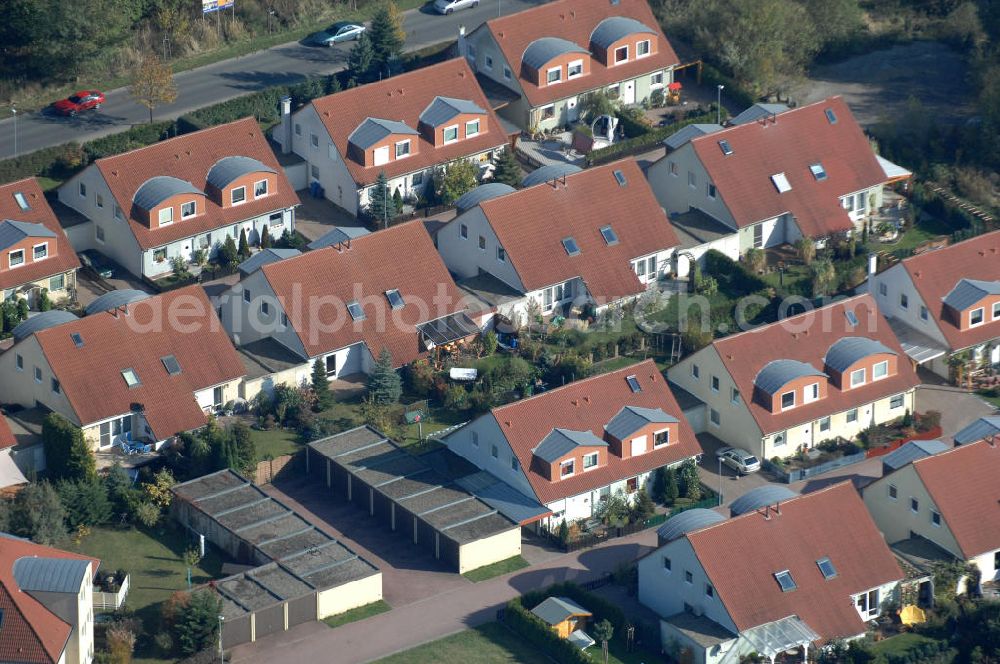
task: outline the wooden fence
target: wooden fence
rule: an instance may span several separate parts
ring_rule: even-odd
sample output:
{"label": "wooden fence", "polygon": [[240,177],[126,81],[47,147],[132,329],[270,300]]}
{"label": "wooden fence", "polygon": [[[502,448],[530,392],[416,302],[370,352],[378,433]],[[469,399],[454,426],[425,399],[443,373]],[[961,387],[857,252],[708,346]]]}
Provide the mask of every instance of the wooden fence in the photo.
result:
{"label": "wooden fence", "polygon": [[304,452],[300,451],[293,454],[282,455],[273,459],[265,460],[258,463],[253,480],[255,484],[260,485],[271,483],[282,471],[289,472],[294,472],[297,463],[302,463],[303,453]]}

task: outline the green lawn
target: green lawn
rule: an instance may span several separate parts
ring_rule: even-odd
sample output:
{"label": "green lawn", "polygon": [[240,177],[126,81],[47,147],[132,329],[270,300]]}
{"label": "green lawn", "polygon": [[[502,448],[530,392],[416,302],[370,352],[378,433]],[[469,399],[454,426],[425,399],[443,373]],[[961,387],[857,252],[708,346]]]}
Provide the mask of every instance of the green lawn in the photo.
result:
{"label": "green lawn", "polygon": [[391,610],[391,606],[383,600],[381,600],[332,616],[326,618],[322,621],[332,628],[338,627],[345,624],[365,619]]}
{"label": "green lawn", "polygon": [[[187,589],[187,569],[181,558],[183,552],[189,547],[190,541],[182,531],[168,527],[148,531],[135,528],[120,529],[108,527],[98,527],[78,545],[70,541],[63,543],[60,548],[100,558],[102,570],[124,569],[130,576],[130,590],[125,604],[143,621],[148,636],[138,638],[136,646],[136,658],[151,658],[154,653],[152,636],[160,630],[160,604],[176,591]],[[208,548],[204,559],[192,570],[192,582],[199,585],[221,577],[222,555],[212,548]]]}
{"label": "green lawn", "polygon": [[478,568],[464,574],[465,578],[476,583],[483,581],[528,567],[530,565],[522,556],[518,555],[480,568]]}
{"label": "green lawn", "polygon": [[297,433],[286,429],[274,429],[265,431],[261,430],[251,429],[251,436],[255,445],[258,460],[264,460],[269,455],[273,459],[286,454],[292,454],[302,448]]}
{"label": "green lawn", "polygon": [[438,664],[443,662],[469,664],[551,664],[552,660],[540,653],[532,646],[515,634],[498,623],[488,623],[479,627],[461,632],[407,651],[379,660],[380,664]]}
{"label": "green lawn", "polygon": [[925,217],[916,224],[908,229],[893,243],[882,243],[874,239],[870,241],[867,246],[869,252],[885,251],[900,257],[905,257],[915,248],[923,243],[937,239],[944,235],[950,235],[952,230],[937,220]]}
{"label": "green lawn", "polygon": [[927,643],[933,642],[935,640],[925,636],[910,632],[907,632],[873,643],[873,649],[876,654],[891,655],[903,655]]}

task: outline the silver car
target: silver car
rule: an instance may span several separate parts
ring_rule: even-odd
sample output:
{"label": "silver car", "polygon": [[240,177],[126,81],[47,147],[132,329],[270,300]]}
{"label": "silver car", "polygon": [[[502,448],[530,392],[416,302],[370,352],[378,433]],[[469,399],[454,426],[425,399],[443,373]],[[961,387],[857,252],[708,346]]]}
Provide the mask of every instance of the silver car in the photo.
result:
{"label": "silver car", "polygon": [[433,7],[439,14],[448,15],[458,10],[478,7],[480,0],[434,0]]}
{"label": "silver car", "polygon": [[365,26],[357,23],[349,22],[338,22],[323,31],[318,32],[311,35],[309,41],[314,44],[324,46],[331,46],[341,42],[358,40],[366,30]]}
{"label": "silver car", "polygon": [[731,447],[724,447],[717,450],[716,454],[724,464],[730,467],[741,474],[747,474],[759,471],[761,467],[760,461],[752,454],[744,449]]}

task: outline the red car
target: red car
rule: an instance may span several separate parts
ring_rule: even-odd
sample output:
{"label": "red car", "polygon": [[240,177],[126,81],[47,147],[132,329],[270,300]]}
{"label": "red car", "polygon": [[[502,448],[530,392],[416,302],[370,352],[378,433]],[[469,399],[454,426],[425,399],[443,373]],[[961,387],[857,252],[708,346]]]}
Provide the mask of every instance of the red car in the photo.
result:
{"label": "red car", "polygon": [[105,100],[105,96],[102,92],[94,90],[78,92],[65,99],[53,103],[53,107],[57,113],[64,115],[74,116],[83,111],[94,109],[99,109]]}

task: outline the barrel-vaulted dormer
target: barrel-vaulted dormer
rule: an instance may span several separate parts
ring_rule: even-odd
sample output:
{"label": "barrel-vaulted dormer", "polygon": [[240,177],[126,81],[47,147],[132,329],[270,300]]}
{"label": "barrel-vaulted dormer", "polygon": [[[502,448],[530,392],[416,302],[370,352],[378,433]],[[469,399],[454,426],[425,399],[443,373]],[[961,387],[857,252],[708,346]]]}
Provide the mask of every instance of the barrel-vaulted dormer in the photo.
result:
{"label": "barrel-vaulted dormer", "polygon": [[787,359],[779,359],[768,363],[757,374],[754,379],[754,400],[773,413],[778,413],[823,399],[827,396],[827,375],[810,364],[802,361]]}
{"label": "barrel-vaulted dormer", "polygon": [[556,85],[565,81],[588,75],[591,70],[591,54],[586,48],[565,39],[553,37],[543,37],[532,42],[526,47],[522,59],[521,77],[540,87]]}
{"label": "barrel-vaulted dormer", "polygon": [[1000,322],[1000,281],[991,281],[962,278],[955,286],[943,299],[945,319],[963,331],[985,324],[995,322]]}
{"label": "barrel-vaulted dormer", "polygon": [[418,131],[403,122],[379,118],[367,117],[348,137],[348,155],[350,159],[366,167],[380,166],[418,154]]}
{"label": "barrel-vaulted dormer", "polygon": [[843,391],[857,388],[896,375],[898,355],[879,341],[865,337],[843,337],[830,346],[824,359],[824,364],[833,384]]}
{"label": "barrel-vaulted dormer", "polygon": [[207,178],[208,192],[220,207],[227,208],[263,198],[276,193],[278,180],[276,171],[259,160],[244,156],[228,156],[215,163],[209,171]]}
{"label": "barrel-vaulted dormer", "polygon": [[486,110],[469,100],[438,96],[437,95],[419,116],[419,129],[424,138],[435,146],[439,147],[478,136],[488,131],[488,116]]}
{"label": "barrel-vaulted dormer", "polygon": [[139,220],[152,229],[163,227],[192,218],[205,213],[206,195],[190,182],[171,176],[155,176],[145,181],[136,191],[133,198],[132,218]]}
{"label": "barrel-vaulted dormer", "polygon": [[658,31],[633,18],[618,16],[612,16],[600,22],[591,34],[590,45],[594,57],[606,67],[613,67],[645,58],[658,52]]}

